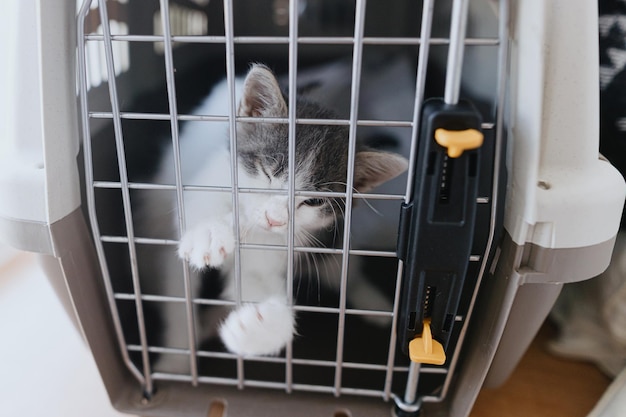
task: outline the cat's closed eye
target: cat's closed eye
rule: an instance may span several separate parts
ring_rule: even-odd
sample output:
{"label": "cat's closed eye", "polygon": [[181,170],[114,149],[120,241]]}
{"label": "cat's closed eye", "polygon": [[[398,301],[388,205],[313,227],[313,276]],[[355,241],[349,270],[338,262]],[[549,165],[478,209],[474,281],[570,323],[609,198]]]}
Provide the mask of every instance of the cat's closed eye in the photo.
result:
{"label": "cat's closed eye", "polygon": [[322,198],[309,198],[311,199],[304,200],[300,205],[300,206],[304,205],[312,207],[319,207],[325,204],[326,200]]}

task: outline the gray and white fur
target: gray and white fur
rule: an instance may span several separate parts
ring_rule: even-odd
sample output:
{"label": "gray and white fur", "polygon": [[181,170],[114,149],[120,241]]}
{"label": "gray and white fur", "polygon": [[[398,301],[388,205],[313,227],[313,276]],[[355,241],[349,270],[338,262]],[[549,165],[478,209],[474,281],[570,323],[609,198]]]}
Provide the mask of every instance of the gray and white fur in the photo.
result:
{"label": "gray and white fur", "polygon": [[[184,191],[185,229],[179,237],[177,253],[180,260],[168,256],[157,257],[143,275],[142,281],[153,279],[152,285],[160,294],[180,293],[183,277],[183,259],[191,266],[192,294],[196,297],[202,284],[202,271],[219,271],[224,283],[219,299],[233,301],[240,297],[242,305],[228,309],[224,320],[212,309],[207,317],[197,318],[197,333],[200,340],[216,334],[214,323],[218,323],[218,334],[228,350],[241,355],[277,354],[291,341],[296,330],[296,319],[292,308],[287,303],[286,283],[287,251],[279,248],[287,244],[289,218],[294,215],[294,237],[296,246],[319,245],[318,233],[334,231],[342,217],[345,202],[342,198],[295,195],[295,213],[289,213],[288,180],[288,124],[272,122],[237,122],[237,162],[238,186],[243,189],[264,191],[238,193],[238,237],[234,233],[232,194],[223,190],[232,187],[228,133],[225,123],[205,121],[188,124],[181,132],[180,147],[183,185],[217,187],[222,190]],[[348,159],[348,126],[297,124],[295,139],[295,188],[299,191],[345,191]],[[287,102],[273,73],[263,65],[253,65],[244,79],[237,78],[238,117],[286,118],[288,114]],[[396,154],[369,149],[357,143],[353,185],[356,192],[365,192],[403,173],[408,165],[406,159]],[[174,236],[179,229],[178,210],[174,193],[147,193],[139,216],[141,228],[156,236]],[[163,303],[163,346],[168,347],[186,347],[187,334],[180,306],[175,303]],[[228,115],[228,84],[223,80],[193,113],[207,115]],[[296,117],[307,119],[330,119],[336,116],[315,103],[297,98]],[[169,150],[164,156],[160,169],[153,181],[162,184],[172,184],[174,176],[173,153]],[[270,245],[274,249],[244,248],[240,250],[240,287],[235,278],[234,257],[237,239],[241,244]],[[180,366],[174,363],[160,363],[160,370],[179,370]],[[296,275],[302,262],[296,252]]]}

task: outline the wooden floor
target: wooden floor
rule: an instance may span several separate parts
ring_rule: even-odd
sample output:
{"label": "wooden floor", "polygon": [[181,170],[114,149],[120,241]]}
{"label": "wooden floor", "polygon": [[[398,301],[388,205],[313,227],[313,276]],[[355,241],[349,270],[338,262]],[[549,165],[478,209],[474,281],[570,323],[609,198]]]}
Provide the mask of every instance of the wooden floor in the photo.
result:
{"label": "wooden floor", "polygon": [[496,389],[486,389],[481,392],[470,417],[585,417],[594,406],[610,383],[610,379],[598,371],[596,367],[588,363],[557,358],[546,351],[546,343],[555,333],[555,329],[549,324],[545,324],[509,380],[502,386]]}

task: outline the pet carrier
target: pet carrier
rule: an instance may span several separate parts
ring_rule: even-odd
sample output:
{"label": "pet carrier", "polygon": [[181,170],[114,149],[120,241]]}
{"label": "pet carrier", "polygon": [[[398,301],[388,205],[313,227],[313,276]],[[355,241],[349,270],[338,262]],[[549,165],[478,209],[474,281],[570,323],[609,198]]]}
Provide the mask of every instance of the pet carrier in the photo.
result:
{"label": "pet carrier", "polygon": [[[0,179],[0,236],[14,246],[41,254],[48,273],[88,342],[113,405],[121,411],[144,416],[268,415],[467,416],[482,385],[503,382],[518,361],[550,309],[563,284],[591,278],[608,266],[626,192],[621,175],[598,154],[598,84],[596,7],[591,1],[493,0],[408,1],[324,0],[219,1],[203,0],[97,0],[73,1],[14,0],[8,3],[11,36],[3,37],[8,82],[3,90],[4,140]],[[243,304],[241,276],[242,253],[286,252],[287,307],[296,314],[298,334],[277,356],[241,355],[226,350],[218,339],[202,337],[206,311]],[[236,299],[220,299],[189,266],[174,256],[184,230],[187,194],[211,192],[232,194]],[[240,242],[237,213],[242,196],[272,192],[286,196],[291,214],[297,198],[340,199],[344,213],[328,244],[302,245],[294,239],[295,216],[289,216],[285,245]],[[237,126],[248,123],[286,124],[289,134],[287,187],[278,191],[237,186]],[[346,187],[340,192],[298,190],[295,139],[301,126],[343,126],[348,136]],[[229,187],[190,183],[183,171],[191,155],[180,150],[188,131],[213,124],[222,126],[232,152]],[[252,63],[264,63],[276,73],[289,110],[286,117],[253,119],[237,116],[236,82]],[[409,161],[407,173],[364,194],[352,189],[357,145],[400,154]],[[177,215],[174,234],[159,234],[141,225],[137,202],[156,193],[175,203]],[[175,291],[157,290],[143,268],[159,258],[178,266]],[[224,113],[198,113],[196,105],[220,85],[226,91]],[[303,117],[296,112],[297,93],[334,111],[327,117]],[[152,180],[165,161],[172,175],[165,183]],[[171,344],[163,336],[166,326],[181,335]],[[175,371],[161,366],[170,359],[183,365]],[[294,260],[306,255],[309,269]]]}

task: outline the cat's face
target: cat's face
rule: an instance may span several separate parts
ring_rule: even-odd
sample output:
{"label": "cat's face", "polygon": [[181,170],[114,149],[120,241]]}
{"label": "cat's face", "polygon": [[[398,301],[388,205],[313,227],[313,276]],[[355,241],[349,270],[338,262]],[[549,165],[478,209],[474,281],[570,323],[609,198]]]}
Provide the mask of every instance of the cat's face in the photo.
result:
{"label": "cat's face", "polygon": [[[260,164],[255,167],[255,172],[248,169],[240,170],[240,187],[245,188],[250,188],[252,192],[243,192],[239,194],[240,208],[240,217],[243,221],[242,227],[244,237],[246,229],[281,234],[286,234],[289,226],[289,198],[287,194],[288,186],[287,171],[280,173],[272,170],[270,165]],[[294,199],[294,228],[295,234],[299,241],[315,231],[333,226],[341,215],[343,200],[334,198],[310,197],[296,195]],[[303,179],[307,174],[307,170],[299,170],[296,174],[296,190],[311,190]],[[275,193],[265,192],[254,192],[254,189],[272,189],[278,191]]]}
{"label": "cat's face", "polygon": [[[346,126],[307,124],[297,124],[295,138],[295,182],[296,193],[294,205],[294,229],[297,236],[305,236],[315,231],[332,227],[343,214],[345,203],[344,198],[325,196],[307,196],[305,192],[345,192],[348,163],[348,130]],[[240,188],[277,190],[277,193],[265,192],[244,192],[240,194],[240,212],[246,224],[242,226],[274,233],[287,233],[289,220],[288,178],[289,130],[285,123],[255,123],[240,121],[237,125],[237,139],[240,179]],[[288,114],[287,105],[274,76],[267,68],[257,65],[252,67],[244,83],[244,91],[240,102],[238,115],[248,117],[286,118]],[[357,146],[355,160],[353,186],[356,192],[365,192],[405,171],[408,165],[406,159],[394,154],[361,149]],[[303,119],[333,119],[333,114],[315,104],[297,99],[296,117]]]}

